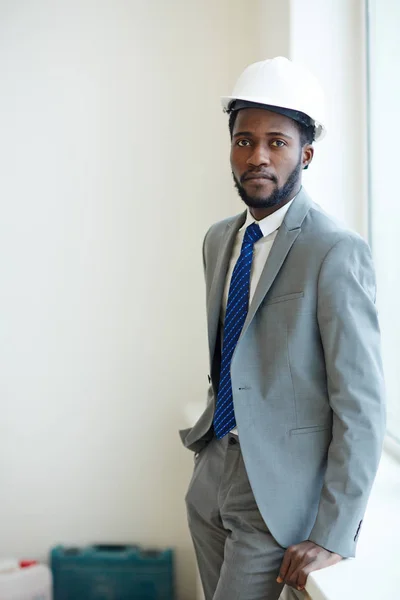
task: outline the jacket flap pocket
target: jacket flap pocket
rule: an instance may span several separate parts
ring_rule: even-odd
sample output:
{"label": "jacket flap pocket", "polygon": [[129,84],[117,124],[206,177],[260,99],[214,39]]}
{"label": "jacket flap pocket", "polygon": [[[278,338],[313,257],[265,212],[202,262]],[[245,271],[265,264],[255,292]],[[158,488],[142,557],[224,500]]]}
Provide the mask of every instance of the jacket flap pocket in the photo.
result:
{"label": "jacket flap pocket", "polygon": [[298,428],[290,430],[290,434],[292,435],[296,435],[312,433],[331,429],[331,425],[317,425],[315,426]]}
{"label": "jacket flap pocket", "polygon": [[293,293],[287,294],[280,296],[270,297],[265,299],[263,305],[267,305],[275,303],[282,302],[295,299],[304,297],[304,292],[297,292]]}

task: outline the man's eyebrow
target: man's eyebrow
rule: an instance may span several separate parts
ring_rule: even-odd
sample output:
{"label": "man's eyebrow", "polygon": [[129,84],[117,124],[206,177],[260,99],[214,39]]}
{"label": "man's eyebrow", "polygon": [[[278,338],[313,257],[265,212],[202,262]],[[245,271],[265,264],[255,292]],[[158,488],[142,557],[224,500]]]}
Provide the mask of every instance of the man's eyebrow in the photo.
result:
{"label": "man's eyebrow", "polygon": [[[266,133],[267,136],[273,136],[282,137],[293,140],[293,137],[289,135],[282,132],[276,131],[271,131]],[[242,136],[253,137],[253,133],[249,131],[239,131],[241,132],[236,132],[233,136],[234,138]]]}
{"label": "man's eyebrow", "polygon": [[234,134],[233,137],[246,136],[251,137],[253,134],[251,132],[247,131],[241,131]]}
{"label": "man's eyebrow", "polygon": [[282,132],[276,131],[274,132],[268,132],[267,135],[271,135],[280,137],[284,137],[288,139],[293,139],[293,137],[289,135]]}

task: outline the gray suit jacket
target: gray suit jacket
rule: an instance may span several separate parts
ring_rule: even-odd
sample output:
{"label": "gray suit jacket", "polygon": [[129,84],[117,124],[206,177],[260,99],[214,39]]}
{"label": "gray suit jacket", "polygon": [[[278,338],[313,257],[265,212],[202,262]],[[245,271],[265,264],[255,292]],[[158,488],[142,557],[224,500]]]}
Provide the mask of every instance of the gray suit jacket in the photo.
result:
{"label": "gray suit jacket", "polygon": [[[384,390],[380,350],[380,338],[375,299],[375,278],[369,247],[357,234],[342,227],[322,211],[302,190],[292,204],[277,235],[250,305],[246,320],[232,359],[231,372],[234,407],[243,456],[251,485],[260,511],[273,536],[284,547],[308,539],[345,557],[354,556],[356,542],[381,453],[385,425]],[[220,364],[220,310],[225,279],[234,240],[246,217],[246,212],[212,225],[206,235],[203,250],[207,297],[208,330],[211,376],[206,409],[193,428],[180,432],[185,446],[196,452],[201,450],[213,435],[212,424],[218,387]]]}

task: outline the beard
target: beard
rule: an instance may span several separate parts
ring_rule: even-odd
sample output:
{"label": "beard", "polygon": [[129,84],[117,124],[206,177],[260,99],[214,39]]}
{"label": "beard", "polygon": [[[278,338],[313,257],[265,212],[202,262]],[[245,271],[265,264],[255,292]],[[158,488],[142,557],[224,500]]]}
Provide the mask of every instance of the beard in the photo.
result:
{"label": "beard", "polygon": [[279,188],[276,177],[271,177],[276,186],[274,190],[270,195],[262,197],[258,196],[252,196],[247,193],[242,184],[243,178],[249,173],[247,172],[242,175],[239,181],[232,171],[235,186],[241,198],[246,205],[251,208],[258,208],[269,209],[290,200],[294,195],[295,189],[298,185],[299,176],[302,169],[301,156],[298,163],[289,175],[285,183]]}

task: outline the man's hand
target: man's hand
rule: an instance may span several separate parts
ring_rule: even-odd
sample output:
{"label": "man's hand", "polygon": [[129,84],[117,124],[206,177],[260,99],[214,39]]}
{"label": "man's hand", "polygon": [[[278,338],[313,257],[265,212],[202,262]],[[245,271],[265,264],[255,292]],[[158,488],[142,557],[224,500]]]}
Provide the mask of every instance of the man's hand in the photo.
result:
{"label": "man's hand", "polygon": [[311,541],[304,541],[298,544],[290,546],[286,551],[282,562],[277,580],[278,583],[284,583],[299,590],[303,590],[309,573],[335,564],[342,560],[341,556],[325,549]]}

